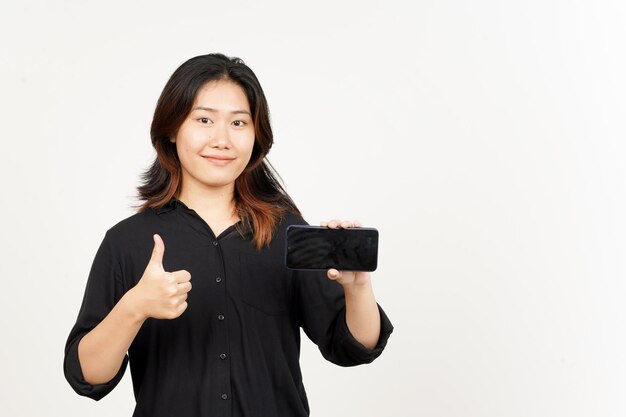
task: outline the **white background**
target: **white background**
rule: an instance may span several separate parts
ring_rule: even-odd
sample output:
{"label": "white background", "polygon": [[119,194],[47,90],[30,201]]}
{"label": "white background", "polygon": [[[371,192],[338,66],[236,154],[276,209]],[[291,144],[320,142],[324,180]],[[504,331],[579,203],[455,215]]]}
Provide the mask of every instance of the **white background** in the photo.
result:
{"label": "white background", "polygon": [[379,268],[373,276],[377,297],[396,327],[386,350],[372,365],[343,369],[326,362],[309,340],[303,340],[302,365],[313,416],[489,416],[626,416],[626,266],[626,166],[625,2],[617,0],[466,1],[242,2],[99,2],[38,0],[0,5],[1,228],[0,297],[0,416],[131,416],[134,405],[129,369],[119,387],[99,402],[76,395],[62,375],[63,346],[78,312],[91,262],[107,228],[130,215],[139,175],[155,157],[148,134],[156,101],[170,74],[189,57],[216,51],[242,58],[258,76],[268,98],[276,142],[269,156],[309,223],[335,217],[360,220],[381,230]]}

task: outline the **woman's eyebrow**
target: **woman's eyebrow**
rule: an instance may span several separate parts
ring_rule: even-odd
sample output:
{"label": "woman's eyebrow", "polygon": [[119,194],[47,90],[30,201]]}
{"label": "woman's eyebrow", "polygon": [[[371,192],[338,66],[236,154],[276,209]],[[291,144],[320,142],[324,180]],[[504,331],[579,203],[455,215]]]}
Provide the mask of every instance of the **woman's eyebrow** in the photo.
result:
{"label": "woman's eyebrow", "polygon": [[[218,110],[208,107],[198,106],[200,107],[196,107],[192,110],[203,110],[211,112],[219,112]],[[246,114],[250,116],[251,116],[249,112],[245,110],[235,110],[230,112],[232,114]]]}

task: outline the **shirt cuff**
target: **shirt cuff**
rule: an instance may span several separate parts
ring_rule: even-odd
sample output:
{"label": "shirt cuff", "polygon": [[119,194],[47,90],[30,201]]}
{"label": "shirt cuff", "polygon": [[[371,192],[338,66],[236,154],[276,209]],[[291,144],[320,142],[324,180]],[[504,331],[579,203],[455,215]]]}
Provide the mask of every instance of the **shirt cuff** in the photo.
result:
{"label": "shirt cuff", "polygon": [[380,316],[380,333],[378,341],[375,347],[370,349],[366,347],[354,338],[347,325],[345,307],[342,311],[338,321],[338,333],[341,339],[341,345],[343,345],[346,352],[349,352],[352,360],[350,364],[344,366],[349,366],[370,363],[378,357],[383,351],[394,328],[381,306],[377,304]]}
{"label": "shirt cuff", "polygon": [[128,361],[128,355],[125,356],[118,372],[109,382],[101,384],[91,384],[85,381],[80,364],[78,353],[78,345],[84,334],[69,345],[66,352],[64,362],[64,373],[67,380],[77,394],[88,397],[98,401],[112,391],[122,378],[126,369]]}

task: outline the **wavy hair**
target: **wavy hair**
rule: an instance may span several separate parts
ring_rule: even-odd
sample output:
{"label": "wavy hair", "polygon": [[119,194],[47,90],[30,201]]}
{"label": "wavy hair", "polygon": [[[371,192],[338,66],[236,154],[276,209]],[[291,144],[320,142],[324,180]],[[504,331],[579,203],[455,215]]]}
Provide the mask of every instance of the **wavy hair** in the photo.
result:
{"label": "wavy hair", "polygon": [[[158,100],[152,121],[150,133],[153,146],[157,154],[153,163],[141,176],[142,184],[137,187],[138,197],[143,203],[134,207],[140,213],[151,207],[161,207],[177,194],[182,183],[182,173],[175,143],[170,142],[169,138],[175,135],[190,112],[198,91],[207,81],[228,80],[237,84],[244,90],[249,103],[254,123],[255,139],[250,161],[240,176],[234,182],[234,200],[236,213],[242,221],[243,225],[253,229],[253,241],[258,250],[270,243],[276,226],[287,211],[300,214],[298,209],[281,184],[280,177],[266,158],[273,143],[273,136],[267,102],[263,91],[257,78],[251,69],[239,58],[226,56],[220,53],[212,53],[191,58],[178,67],[167,82]],[[238,226],[238,232],[243,233],[242,229]]]}

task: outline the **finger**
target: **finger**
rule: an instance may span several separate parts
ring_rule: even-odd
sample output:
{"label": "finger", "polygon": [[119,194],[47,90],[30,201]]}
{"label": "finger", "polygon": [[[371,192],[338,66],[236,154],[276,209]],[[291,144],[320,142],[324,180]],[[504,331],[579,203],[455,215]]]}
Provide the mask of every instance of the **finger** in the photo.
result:
{"label": "finger", "polygon": [[327,271],[327,275],[329,279],[334,280],[340,279],[342,275],[341,271],[339,271],[336,269],[332,268]]}
{"label": "finger", "polygon": [[177,284],[177,294],[179,294],[179,295],[188,293],[192,288],[192,286],[191,282],[187,281],[188,282],[184,282]]}
{"label": "finger", "polygon": [[165,248],[164,243],[162,239],[158,234],[153,234],[154,245],[153,249],[149,263],[162,269],[163,269],[163,256]]}
{"label": "finger", "polygon": [[356,227],[362,227],[361,221],[360,223],[358,220],[356,220],[353,223],[355,228]]}
{"label": "finger", "polygon": [[188,297],[188,293],[183,293],[185,294],[178,295],[172,300],[173,306],[174,309],[177,314],[179,310],[182,305],[186,304]]}
{"label": "finger", "polygon": [[178,306],[177,311],[176,309],[177,316],[180,316],[187,308],[188,307],[188,303],[186,301],[184,302]]}
{"label": "finger", "polygon": [[174,276],[176,283],[180,283],[190,281],[191,279],[191,275],[188,271],[184,270],[180,270],[172,272],[173,277]]}
{"label": "finger", "polygon": [[341,221],[337,219],[333,219],[328,222],[328,227],[331,228],[337,228],[341,222]]}
{"label": "finger", "polygon": [[341,221],[340,226],[342,228],[348,228],[353,227],[353,223],[349,221]]}

